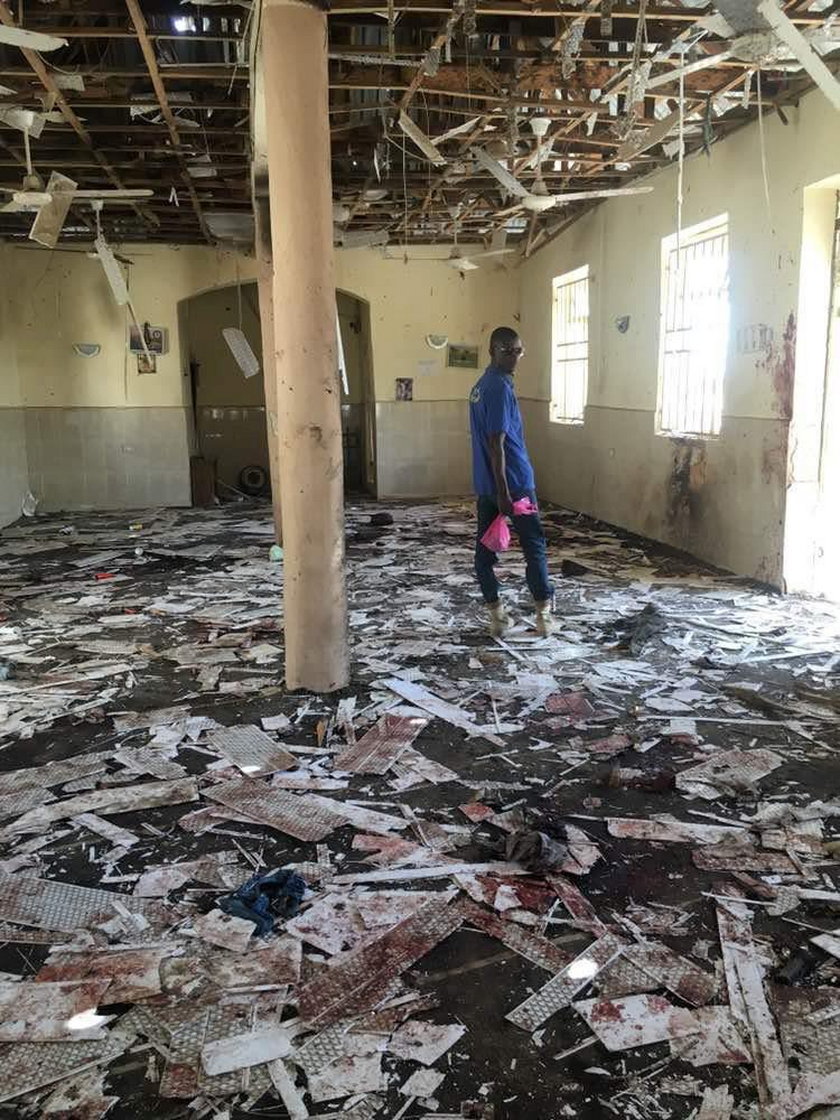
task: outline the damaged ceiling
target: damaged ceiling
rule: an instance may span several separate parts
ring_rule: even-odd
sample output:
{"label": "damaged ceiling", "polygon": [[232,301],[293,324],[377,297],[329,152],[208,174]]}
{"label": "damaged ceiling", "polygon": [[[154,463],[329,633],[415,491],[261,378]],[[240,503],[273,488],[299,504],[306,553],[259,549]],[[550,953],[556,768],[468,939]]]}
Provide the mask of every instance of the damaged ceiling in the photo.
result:
{"label": "damaged ceiling", "polygon": [[[332,163],[337,241],[344,245],[485,242],[497,250],[508,236],[532,251],[607,193],[642,189],[645,174],[679,158],[681,130],[687,153],[709,146],[756,115],[760,101],[786,121],[785,108],[816,80],[828,98],[840,105],[840,88],[829,67],[838,36],[827,0],[792,0],[781,15],[773,0],[727,0],[718,4],[618,4],[605,0],[555,5],[521,2],[379,3],[334,0],[328,14]],[[0,237],[27,239],[38,199],[15,200],[27,173],[27,132],[34,174],[25,187],[36,194],[56,171],[84,191],[147,191],[146,197],[106,198],[99,219],[111,241],[203,242],[249,240],[251,233],[251,45],[259,20],[248,4],[179,4],[167,0],[72,0],[28,0],[13,11],[0,0],[0,203]],[[96,218],[89,199],[75,195],[60,239],[90,241]],[[13,42],[18,27],[57,39]]]}

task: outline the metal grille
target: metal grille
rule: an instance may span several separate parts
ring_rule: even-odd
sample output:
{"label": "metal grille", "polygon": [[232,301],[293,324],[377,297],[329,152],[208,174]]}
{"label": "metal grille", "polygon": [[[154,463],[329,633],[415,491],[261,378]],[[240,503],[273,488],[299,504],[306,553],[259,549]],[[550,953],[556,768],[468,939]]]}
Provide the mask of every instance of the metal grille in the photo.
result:
{"label": "metal grille", "polygon": [[724,217],[683,232],[677,244],[677,235],[663,240],[663,268],[658,426],[659,434],[698,435],[719,435],[721,427],[724,379],[729,331],[729,260],[728,219]]}
{"label": "metal grille", "polygon": [[556,422],[583,423],[587,394],[589,339],[589,274],[588,265],[582,268],[554,279],[553,284],[552,353],[552,373],[550,419]]}

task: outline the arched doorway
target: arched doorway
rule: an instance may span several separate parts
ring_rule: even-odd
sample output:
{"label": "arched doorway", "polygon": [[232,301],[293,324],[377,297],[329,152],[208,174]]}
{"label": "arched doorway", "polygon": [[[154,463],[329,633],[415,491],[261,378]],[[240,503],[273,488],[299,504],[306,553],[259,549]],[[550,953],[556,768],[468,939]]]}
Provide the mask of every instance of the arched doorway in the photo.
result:
{"label": "arched doorway", "polygon": [[[184,369],[188,375],[193,417],[192,457],[208,480],[204,489],[211,488],[222,498],[238,493],[270,495],[270,478],[261,331],[257,283],[249,281],[203,292],[181,302],[179,311]],[[372,369],[369,303],[348,292],[337,291],[336,296],[348,391],[342,391],[341,403],[345,492],[349,494],[376,494],[375,437],[375,404]],[[221,333],[227,327],[240,327],[260,365],[259,376],[245,377]],[[266,481],[260,488],[260,476]]]}
{"label": "arched doorway", "polygon": [[340,329],[347,377],[347,392],[342,391],[342,428],[344,452],[344,476],[346,493],[376,494],[375,403],[373,388],[370,318],[369,304],[351,293],[339,290],[336,294]]}

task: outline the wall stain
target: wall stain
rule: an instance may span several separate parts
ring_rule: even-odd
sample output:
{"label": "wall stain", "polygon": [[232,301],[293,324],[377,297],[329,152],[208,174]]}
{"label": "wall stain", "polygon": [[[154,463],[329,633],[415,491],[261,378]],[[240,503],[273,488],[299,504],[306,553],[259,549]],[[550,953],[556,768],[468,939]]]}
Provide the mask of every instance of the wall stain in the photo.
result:
{"label": "wall stain", "polygon": [[682,440],[673,440],[673,457],[668,479],[666,521],[680,535],[688,535],[701,523],[703,491],[706,482],[707,460],[705,445]]}
{"label": "wall stain", "polygon": [[766,346],[761,357],[756,363],[756,367],[765,369],[771,375],[776,399],[776,406],[780,417],[784,419],[792,419],[797,327],[796,315],[792,311],[787,318],[780,345],[773,340]]}

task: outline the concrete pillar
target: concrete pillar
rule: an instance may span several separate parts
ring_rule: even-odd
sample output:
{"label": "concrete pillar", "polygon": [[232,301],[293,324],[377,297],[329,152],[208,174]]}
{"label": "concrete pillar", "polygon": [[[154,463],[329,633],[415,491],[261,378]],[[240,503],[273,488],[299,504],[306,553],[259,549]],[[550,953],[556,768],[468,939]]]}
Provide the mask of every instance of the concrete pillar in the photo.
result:
{"label": "concrete pillar", "polygon": [[284,599],[287,688],[329,692],[348,685],[347,611],[344,569],[343,468],[339,381],[337,372],[326,21],[324,12],[299,0],[266,0],[263,17],[263,54],[274,277],[274,323],[284,545]]}
{"label": "concrete pillar", "polygon": [[269,200],[259,196],[255,200],[255,247],[262,344],[267,436],[274,521],[276,542],[281,545],[283,540],[280,487],[280,439],[277,416],[277,384],[273,310],[273,264]]}

